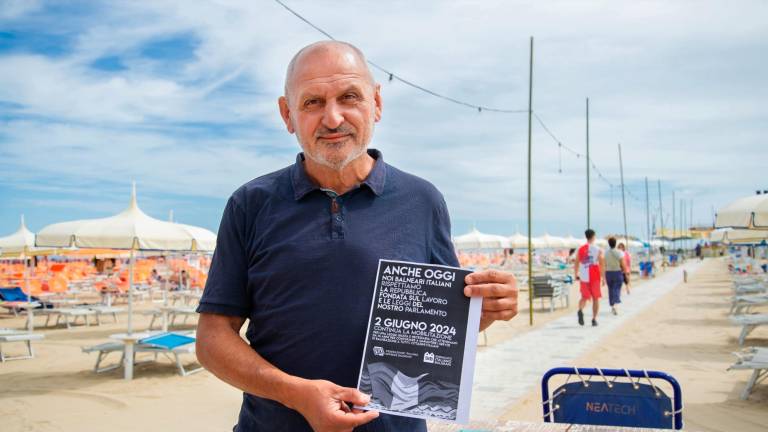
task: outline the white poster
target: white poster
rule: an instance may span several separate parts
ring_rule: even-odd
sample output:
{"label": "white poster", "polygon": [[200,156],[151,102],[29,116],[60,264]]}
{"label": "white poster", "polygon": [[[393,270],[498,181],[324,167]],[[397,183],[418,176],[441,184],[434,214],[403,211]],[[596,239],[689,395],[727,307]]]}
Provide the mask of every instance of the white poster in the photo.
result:
{"label": "white poster", "polygon": [[377,275],[358,385],[359,390],[372,396],[370,404],[362,408],[403,416],[466,423],[468,419],[482,300],[478,297],[468,298],[463,293],[465,276],[472,271],[454,267],[386,260],[380,260]]}

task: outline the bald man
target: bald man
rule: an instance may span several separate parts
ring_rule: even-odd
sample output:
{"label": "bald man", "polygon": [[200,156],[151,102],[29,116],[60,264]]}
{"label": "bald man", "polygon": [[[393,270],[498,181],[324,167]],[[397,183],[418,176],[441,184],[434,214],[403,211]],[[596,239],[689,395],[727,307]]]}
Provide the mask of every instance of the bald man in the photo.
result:
{"label": "bald man", "polygon": [[[287,69],[284,94],[277,102],[288,132],[295,135],[303,152],[298,154],[294,164],[246,183],[232,194],[222,215],[217,244],[204,293],[198,308],[197,354],[201,363],[219,378],[245,392],[235,431],[426,431],[425,421],[352,409],[352,405],[365,405],[370,399],[355,388],[362,358],[378,260],[387,259],[459,266],[450,237],[450,223],[444,199],[434,185],[385,163],[380,151],[367,148],[383,112],[380,86],[374,82],[362,52],[348,43],[325,41],[306,46],[295,55]],[[496,320],[509,320],[517,314],[517,292],[513,276],[496,270],[469,274],[465,296],[483,296],[482,330]],[[248,318],[247,342],[238,333]]]}

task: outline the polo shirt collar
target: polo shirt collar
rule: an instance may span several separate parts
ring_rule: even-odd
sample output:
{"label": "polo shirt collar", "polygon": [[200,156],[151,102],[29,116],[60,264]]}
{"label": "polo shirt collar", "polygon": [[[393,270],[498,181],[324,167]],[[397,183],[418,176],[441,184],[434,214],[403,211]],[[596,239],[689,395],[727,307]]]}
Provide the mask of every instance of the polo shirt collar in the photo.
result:
{"label": "polo shirt collar", "polygon": [[[294,199],[298,201],[312,191],[321,189],[310,178],[307,174],[303,162],[305,158],[303,152],[297,155],[295,164],[294,164],[291,177],[294,193]],[[383,160],[382,153],[376,149],[368,149],[367,152],[375,161],[372,170],[362,184],[367,185],[375,195],[379,196],[383,193],[386,176],[386,166]]]}

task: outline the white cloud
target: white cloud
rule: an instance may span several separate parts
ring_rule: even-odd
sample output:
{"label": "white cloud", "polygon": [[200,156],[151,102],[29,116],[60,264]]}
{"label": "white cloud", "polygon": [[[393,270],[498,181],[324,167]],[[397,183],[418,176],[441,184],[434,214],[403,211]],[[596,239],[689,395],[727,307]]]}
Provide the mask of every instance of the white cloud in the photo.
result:
{"label": "white cloud", "polygon": [[33,0],[0,0],[0,19],[15,19],[41,8],[41,2]]}

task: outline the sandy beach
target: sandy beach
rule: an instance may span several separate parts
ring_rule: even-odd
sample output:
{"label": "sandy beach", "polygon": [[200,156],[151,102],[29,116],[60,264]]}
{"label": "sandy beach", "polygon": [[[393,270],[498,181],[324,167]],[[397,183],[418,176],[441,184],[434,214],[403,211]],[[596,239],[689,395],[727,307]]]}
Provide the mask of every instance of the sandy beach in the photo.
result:
{"label": "sandy beach", "polygon": [[[92,370],[97,355],[82,353],[80,347],[106,342],[109,335],[124,330],[124,315],[119,322],[87,327],[79,325],[70,330],[63,328],[39,328],[47,337],[35,345],[37,357],[33,360],[6,362],[0,366],[3,431],[65,431],[138,430],[149,431],[172,430],[198,431],[229,430],[235,422],[240,402],[240,393],[204,371],[187,377],[178,376],[171,360],[137,366],[134,381],[124,382],[121,369],[95,375]],[[717,431],[764,431],[768,422],[768,412],[765,408],[768,386],[759,385],[748,401],[740,401],[739,396],[748,376],[747,371],[726,372],[734,358],[730,353],[737,350],[737,329],[729,324],[726,318],[730,288],[726,265],[722,260],[708,260],[698,271],[691,274],[688,283],[681,283],[645,310],[632,317],[600,341],[596,347],[572,362],[577,366],[638,367],[667,371],[681,382],[684,394],[686,430]],[[572,288],[571,306],[552,313],[537,310],[536,327],[528,327],[527,309],[521,308],[519,317],[508,323],[497,323],[488,332],[488,346],[479,348],[479,357],[484,356],[502,342],[509,343],[551,321],[566,316],[575,315],[576,291]],[[507,408],[499,419],[538,422],[540,418],[540,397],[536,382],[532,380],[530,393]],[[768,329],[757,329],[748,340],[748,345],[768,345]],[[22,327],[24,318],[4,314],[0,319],[0,327]],[[4,349],[12,354],[21,352],[22,344],[9,344]],[[146,328],[148,321],[143,317],[137,317],[137,328]],[[643,282],[639,280],[634,289],[643,290]],[[477,396],[472,404],[483,404]],[[39,326],[45,319],[37,318]],[[181,328],[194,329],[191,324]]]}

